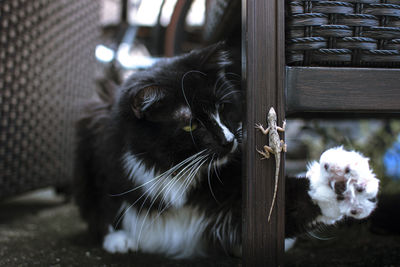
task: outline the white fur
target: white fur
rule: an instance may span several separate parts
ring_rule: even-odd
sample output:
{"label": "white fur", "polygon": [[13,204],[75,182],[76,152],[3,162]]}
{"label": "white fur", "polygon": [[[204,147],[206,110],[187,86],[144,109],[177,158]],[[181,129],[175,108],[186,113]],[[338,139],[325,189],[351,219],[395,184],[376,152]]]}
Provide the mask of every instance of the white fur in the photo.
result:
{"label": "white fur", "polygon": [[158,91],[156,92],[152,92],[146,95],[145,96],[142,103],[142,109],[143,111],[150,107],[152,105],[160,100],[164,97],[164,94],[162,92]]}
{"label": "white fur", "polygon": [[173,115],[175,119],[181,119],[188,120],[192,117],[192,113],[189,107],[187,106],[181,106],[181,107],[174,111]]}
{"label": "white fur", "polygon": [[[219,114],[217,111],[216,115],[212,115],[212,117],[220,127],[222,130],[226,139],[228,142],[232,142],[233,140],[233,144],[230,152],[231,154],[235,152],[239,145],[237,140],[230,130],[223,124],[222,123],[219,116]],[[220,158],[217,159],[214,164],[218,167],[219,167],[227,163],[229,159],[229,155],[227,155],[226,157]],[[242,124],[240,123],[238,128],[237,131],[240,131],[242,127]]]}
{"label": "white fur", "polygon": [[225,138],[228,142],[232,142],[234,140],[234,136],[232,132],[221,122],[219,113],[217,111],[216,114],[213,114],[212,117],[215,121],[217,124],[221,129],[225,137]]}
{"label": "white fur", "polygon": [[230,153],[234,153],[238,146],[238,143],[236,139],[234,139],[231,151],[230,152]]}
{"label": "white fur", "polygon": [[150,253],[162,253],[168,256],[176,258],[186,258],[204,255],[205,251],[205,246],[203,237],[203,233],[207,225],[207,221],[204,214],[195,208],[185,206],[179,209],[171,209],[164,211],[160,217],[157,211],[149,212],[143,209],[140,213],[133,207],[126,211],[123,218],[122,226],[122,230],[114,232],[111,230],[105,238],[103,244],[104,249],[112,253],[118,252],[124,253],[129,250],[134,251],[140,251]]}
{"label": "white fur", "polygon": [[107,251],[111,253],[124,253],[128,252],[131,248],[135,247],[134,240],[132,240],[129,236],[126,231],[122,230],[116,231],[110,230],[109,234],[106,235],[103,242],[103,248]]}
{"label": "white fur", "polygon": [[143,188],[143,191],[147,193],[145,194],[150,196],[152,200],[157,199],[155,198],[161,199],[165,202],[175,207],[181,207],[186,201],[186,189],[184,192],[185,184],[184,186],[185,179],[175,179],[173,182],[171,177],[162,176],[158,173],[155,172],[154,168],[148,169],[144,166],[143,162],[137,159],[135,156],[128,152],[126,152],[122,158],[123,165],[126,173],[131,181]]}
{"label": "white fur", "polygon": [[310,180],[310,190],[308,193],[313,200],[315,202],[319,205],[322,215],[317,218],[315,222],[321,222],[325,224],[333,224],[338,220],[342,219],[343,215],[341,214],[338,206],[337,197],[335,193],[329,185],[329,183],[321,176],[320,171],[320,164],[317,162],[313,162],[309,167],[309,169],[306,175]]}
{"label": "white fur", "polygon": [[239,127],[238,125],[237,132],[243,131],[242,130],[242,122],[239,122]]}
{"label": "white fur", "polygon": [[294,245],[296,241],[296,238],[285,238],[285,252],[291,249]]}
{"label": "white fur", "polygon": [[232,214],[233,213],[229,212],[225,214],[223,213],[218,214],[216,220],[212,229],[212,232],[218,240],[222,243],[224,242],[223,235],[224,237],[224,233],[229,233],[228,237],[231,244],[233,244],[239,239],[237,235],[237,231],[235,231],[232,227]]}
{"label": "white fur", "polygon": [[[319,162],[314,162],[310,164],[306,175],[310,180],[310,188],[309,195],[320,207],[322,215],[318,217],[314,223],[321,222],[327,224],[333,224],[345,216],[361,219],[369,216],[376,207],[376,203],[369,201],[369,199],[376,197],[379,187],[379,181],[375,176],[369,167],[368,160],[359,153],[354,151],[347,151],[340,147],[327,150],[322,154]],[[344,200],[337,200],[337,195],[334,190],[334,186],[336,182],[346,182],[346,189],[343,194]],[[357,192],[357,188],[363,188],[363,192]],[[356,210],[357,214],[351,212]],[[346,173],[348,167],[350,171]]]}
{"label": "white fur", "polygon": [[229,156],[226,156],[222,158],[218,158],[214,163],[217,167],[219,167],[227,163],[229,158]]}

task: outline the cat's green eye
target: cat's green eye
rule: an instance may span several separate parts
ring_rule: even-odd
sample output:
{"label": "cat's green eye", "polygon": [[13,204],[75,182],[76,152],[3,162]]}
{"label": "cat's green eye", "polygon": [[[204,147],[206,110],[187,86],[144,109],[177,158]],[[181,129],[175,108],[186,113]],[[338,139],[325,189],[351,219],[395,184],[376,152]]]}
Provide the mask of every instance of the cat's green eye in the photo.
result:
{"label": "cat's green eye", "polygon": [[221,103],[220,105],[219,103],[218,110],[220,111],[224,110],[225,105],[223,104],[225,103]]}
{"label": "cat's green eye", "polygon": [[197,124],[196,123],[192,123],[192,124],[184,126],[182,129],[187,132],[191,132],[195,130],[197,128]]}

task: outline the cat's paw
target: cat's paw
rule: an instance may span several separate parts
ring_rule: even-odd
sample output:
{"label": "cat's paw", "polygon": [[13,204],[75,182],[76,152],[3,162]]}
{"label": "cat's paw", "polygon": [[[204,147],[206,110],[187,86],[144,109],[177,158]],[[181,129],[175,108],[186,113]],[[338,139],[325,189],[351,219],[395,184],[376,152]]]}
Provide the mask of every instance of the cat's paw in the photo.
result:
{"label": "cat's paw", "polygon": [[129,238],[128,232],[121,230],[118,231],[113,231],[107,234],[104,239],[103,243],[103,247],[107,252],[112,253],[126,253],[130,250],[136,250],[135,245],[131,238]]}
{"label": "cat's paw", "polygon": [[321,156],[319,163],[315,162],[310,166],[306,176],[310,179],[311,184],[309,194],[314,201],[319,205],[322,215],[317,218],[317,222],[321,222],[327,224],[332,224],[345,216],[360,219],[367,217],[376,207],[376,198],[379,187],[379,181],[369,167],[368,159],[356,152],[352,151],[346,151],[339,147],[325,151]]}

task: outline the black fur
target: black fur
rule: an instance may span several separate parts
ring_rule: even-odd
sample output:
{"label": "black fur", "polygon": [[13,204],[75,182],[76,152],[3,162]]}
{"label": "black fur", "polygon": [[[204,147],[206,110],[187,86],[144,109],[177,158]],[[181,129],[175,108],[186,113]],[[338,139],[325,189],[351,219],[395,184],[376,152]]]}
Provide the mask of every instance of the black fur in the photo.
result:
{"label": "black fur", "polygon": [[286,177],[285,194],[285,236],[291,238],[295,237],[311,229],[311,223],[317,216],[321,215],[321,211],[318,205],[314,204],[311,198],[308,193],[310,187],[310,183],[308,179],[304,177],[299,178],[293,177]]}
{"label": "black fur", "polygon": [[[148,197],[141,197],[144,192],[140,189],[124,194],[138,185],[130,180],[125,170],[121,159],[126,151],[136,156],[149,169],[154,167],[157,172],[161,173],[203,149],[209,149],[214,159],[228,157],[228,163],[221,166],[217,174],[212,167],[211,177],[205,169],[200,176],[195,187],[190,188],[185,205],[196,207],[205,212],[210,221],[205,234],[210,244],[210,248],[228,251],[241,244],[241,157],[240,145],[235,153],[230,153],[233,143],[228,141],[206,113],[213,112],[216,106],[220,107],[221,120],[235,136],[237,140],[241,141],[241,132],[237,130],[242,118],[242,107],[243,95],[240,91],[240,76],[229,71],[234,66],[224,45],[220,43],[201,50],[197,50],[182,56],[163,60],[150,69],[135,73],[119,88],[103,89],[102,98],[87,105],[84,117],[77,123],[78,137],[76,168],[76,182],[77,200],[82,216],[88,223],[90,231],[99,238],[104,238],[110,224],[118,229],[119,210],[123,201],[130,203],[136,202],[135,206],[151,209],[167,210],[171,206],[159,199],[153,204]],[[320,213],[307,194],[309,185],[307,179],[294,179],[287,179],[286,210],[286,231],[288,236],[292,236],[305,230],[303,226],[314,219]],[[190,106],[191,116],[176,113],[177,108]],[[183,131],[183,126],[197,124],[197,129],[190,133]],[[233,217],[228,222],[220,220],[229,214]],[[223,223],[228,224],[223,227],[218,227]]]}

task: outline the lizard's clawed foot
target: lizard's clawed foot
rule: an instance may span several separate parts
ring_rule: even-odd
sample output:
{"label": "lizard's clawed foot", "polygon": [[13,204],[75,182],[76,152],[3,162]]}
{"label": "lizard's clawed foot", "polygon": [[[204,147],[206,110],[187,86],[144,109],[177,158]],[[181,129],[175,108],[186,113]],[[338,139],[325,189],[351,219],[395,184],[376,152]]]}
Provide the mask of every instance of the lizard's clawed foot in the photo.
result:
{"label": "lizard's clawed foot", "polygon": [[263,157],[262,156],[261,160],[270,158],[270,153],[268,151],[264,151],[256,149],[258,153],[262,155]]}
{"label": "lizard's clawed foot", "polygon": [[263,124],[257,123],[255,126],[255,128],[259,130],[265,135],[267,135],[269,130],[269,128],[265,129],[264,128],[262,125]]}

